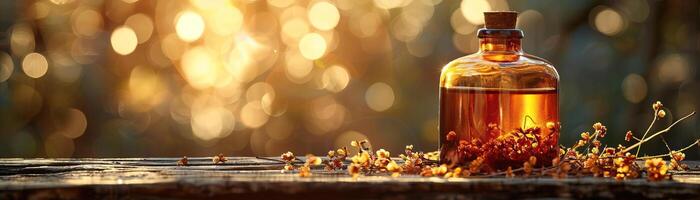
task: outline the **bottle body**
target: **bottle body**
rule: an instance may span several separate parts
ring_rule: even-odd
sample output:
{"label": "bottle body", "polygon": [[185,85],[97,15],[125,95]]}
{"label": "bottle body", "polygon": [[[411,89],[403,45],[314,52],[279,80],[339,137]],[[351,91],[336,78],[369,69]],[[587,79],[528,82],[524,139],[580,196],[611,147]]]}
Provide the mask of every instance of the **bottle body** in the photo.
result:
{"label": "bottle body", "polygon": [[[440,81],[440,109],[439,119],[440,163],[452,165],[464,165],[495,150],[499,153],[491,153],[491,161],[494,168],[519,167],[531,156],[535,156],[543,164],[549,163],[558,153],[558,129],[547,129],[547,123],[555,123],[558,127],[559,118],[558,95],[558,85],[559,77],[554,67],[545,60],[522,53],[519,44],[520,38],[502,38],[498,39],[482,39],[479,52],[455,60],[446,65],[442,70]],[[505,136],[516,130],[523,132],[536,128],[536,132],[532,131],[532,137],[529,143],[530,147],[521,150],[531,152],[520,152],[517,146],[502,145]],[[464,150],[470,148],[474,151]]]}

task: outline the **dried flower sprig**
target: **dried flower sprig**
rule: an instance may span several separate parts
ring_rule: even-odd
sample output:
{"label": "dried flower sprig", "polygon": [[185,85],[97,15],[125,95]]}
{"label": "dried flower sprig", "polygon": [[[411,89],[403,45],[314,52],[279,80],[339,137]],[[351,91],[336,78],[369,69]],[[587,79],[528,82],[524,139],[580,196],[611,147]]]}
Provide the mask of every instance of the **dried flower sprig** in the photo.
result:
{"label": "dried flower sprig", "polygon": [[332,150],[327,153],[328,160],[327,160],[322,163],[326,165],[325,169],[330,171],[333,170],[338,170],[343,169],[343,163],[346,159],[348,155],[346,147],[344,147],[334,151]]}
{"label": "dried flower sprig", "polygon": [[225,154],[220,153],[219,154],[213,157],[212,156],[212,160],[213,164],[224,164],[228,159],[223,155]]}
{"label": "dried flower sprig", "polygon": [[[668,127],[657,132],[648,137],[643,136],[641,140],[633,145],[629,147],[624,150],[626,152],[633,150],[635,148],[640,149],[642,144],[654,138],[655,137],[667,132],[673,127],[680,122],[692,116],[697,112],[694,111],[689,114],[675,121],[670,125]],[[652,120],[652,126],[655,121],[656,120]]]}
{"label": "dried flower sprig", "polygon": [[404,154],[400,154],[399,156],[403,161],[401,167],[404,172],[408,174],[418,174],[422,172],[423,168],[427,165],[432,164],[437,162],[439,158],[439,153],[438,151],[426,153],[414,151],[413,145],[407,145],[404,150]]}
{"label": "dried flower sprig", "polygon": [[[667,115],[659,101],[651,105],[654,110],[654,119],[642,138],[636,138],[632,131],[627,131],[624,136],[626,141],[636,141],[633,145],[627,147],[620,145],[613,147],[603,146],[601,141],[606,135],[608,131],[606,126],[599,122],[592,125],[592,132],[582,132],[579,140],[570,147],[557,147],[556,141],[547,140],[560,132],[560,123],[546,122],[544,130],[533,125],[526,129],[521,128],[503,134],[496,124],[489,124],[489,131],[501,135],[492,141],[484,143],[478,140],[466,141],[457,141],[456,133],[451,132],[446,135],[446,141],[456,144],[457,150],[456,158],[470,161],[463,164],[438,164],[439,151],[426,153],[415,151],[412,145],[406,146],[404,153],[399,156],[404,162],[400,165],[390,158],[391,153],[383,149],[373,152],[369,140],[352,141],[350,146],[357,147],[358,153],[350,158],[350,162],[347,166],[347,172],[355,178],[363,174],[367,175],[386,171],[395,177],[404,174],[418,174],[422,176],[436,176],[448,178],[465,177],[485,177],[498,176],[513,177],[517,175],[528,176],[542,176],[549,175],[555,178],[564,178],[570,175],[580,176],[585,175],[608,177],[620,180],[636,178],[645,173],[649,181],[665,180],[670,177],[668,170],[685,170],[688,166],[682,163],[686,156],[683,152],[695,146],[700,146],[700,139],[683,149],[673,150],[666,143],[669,153],[660,155],[639,157],[629,152],[636,148],[638,152],[641,145],[660,135],[664,141],[662,134],[666,133],[678,123],[694,115],[693,112],[675,121],[667,127],[648,136],[654,123]],[[323,162],[328,170],[343,170],[343,164],[348,156],[346,147],[328,153],[328,160]],[[307,159],[303,167],[299,170],[300,176],[307,177],[311,175],[311,165],[322,163],[320,158],[307,154]],[[293,169],[292,161],[296,158],[289,152],[282,155],[282,159]],[[637,164],[636,160],[644,160],[644,169]],[[669,156],[669,164],[661,158]],[[578,150],[585,146],[585,151]],[[522,167],[514,169],[513,165]]]}
{"label": "dried flower sprig", "polygon": [[[666,154],[657,155],[651,156],[645,156],[637,158],[640,160],[644,160],[654,158],[658,158],[667,157],[667,156],[672,158],[674,157],[674,153],[681,153],[691,148],[696,147],[696,146],[700,148],[700,139],[699,139],[687,146],[678,150],[672,151]],[[683,153],[683,159],[684,157],[685,153],[684,155]]]}
{"label": "dried flower sprig", "polygon": [[[642,172],[645,171],[649,180],[653,181],[658,180],[663,180],[666,176],[667,169],[683,170],[688,167],[681,162],[686,156],[682,152],[700,143],[700,141],[696,141],[692,144],[684,148],[675,151],[670,148],[663,138],[662,134],[667,132],[678,123],[694,115],[695,111],[675,121],[667,127],[647,137],[657,120],[665,117],[666,113],[663,109],[663,104],[658,101],[651,106],[654,110],[654,118],[641,139],[635,137],[631,131],[626,132],[625,137],[626,142],[634,139],[636,142],[628,148],[619,144],[617,148],[604,147],[602,152],[599,151],[600,143],[596,140],[596,136],[600,130],[606,130],[603,126],[596,123],[593,127],[596,131],[594,134],[594,146],[589,152],[588,148],[584,153],[579,153],[576,148],[586,144],[589,139],[587,132],[582,133],[580,140],[565,152],[563,159],[574,164],[576,173],[591,174],[595,176],[611,177],[620,180],[639,177]],[[637,157],[640,148],[643,144],[660,135],[669,150],[668,154],[653,156]],[[645,168],[644,170],[634,162],[636,160],[645,160]],[[656,159],[667,156],[671,158],[671,163],[667,166],[665,161]],[[637,148],[637,153],[634,155],[628,152]]]}
{"label": "dried flower sprig", "polygon": [[179,159],[177,162],[177,166],[188,166],[188,160],[187,156],[183,156],[183,158]]}
{"label": "dried flower sprig", "polygon": [[[665,111],[663,111],[663,105],[660,101],[656,101],[653,105],[652,103],[652,108],[654,112],[654,116],[651,123],[650,124],[640,140],[644,140],[657,120],[657,119],[665,117]],[[641,149],[641,145],[640,143],[639,147],[636,152],[635,155],[638,156]]]}
{"label": "dried flower sprig", "polygon": [[396,161],[390,160],[388,164],[386,166],[386,170],[391,173],[392,173],[392,177],[397,177],[401,175],[399,174],[403,171],[403,167],[402,167],[395,162]]}
{"label": "dried flower sprig", "polygon": [[[510,166],[520,166],[529,161],[531,157],[541,160],[551,160],[558,156],[557,138],[560,131],[560,124],[549,121],[544,129],[536,126],[531,126],[527,129],[519,128],[505,134],[495,124],[489,125],[489,134],[498,136],[497,138],[490,140],[485,143],[478,139],[472,139],[471,141],[461,140],[457,141],[454,132],[450,132],[446,136],[447,143],[442,146],[443,151],[452,151],[456,153],[446,153],[445,161],[451,168],[460,167],[467,169],[463,172],[470,174],[484,173],[488,174],[503,170]],[[542,166],[545,164],[529,162],[531,168]],[[582,146],[585,143],[578,143]],[[589,137],[586,133],[585,137]]]}
{"label": "dried flower sprig", "polygon": [[681,152],[673,151],[669,154],[671,154],[671,163],[669,164],[669,168],[672,170],[676,170],[683,171],[688,169],[689,167],[688,168],[687,164],[681,163],[685,158],[685,154]]}
{"label": "dried flower sprig", "polygon": [[648,180],[653,181],[655,181],[667,179],[668,175],[667,173],[668,169],[668,166],[667,166],[665,161],[661,158],[654,158],[652,159],[647,159],[645,162],[645,168],[647,172],[647,176]]}
{"label": "dried flower sprig", "polygon": [[302,177],[309,177],[312,175],[311,168],[312,166],[319,165],[322,163],[322,159],[311,154],[307,154],[309,155],[306,155],[306,160],[303,166],[299,168],[299,176]]}
{"label": "dried flower sprig", "polygon": [[383,171],[388,171],[386,168],[389,163],[392,162],[390,157],[390,153],[383,149],[378,150],[374,155],[371,149],[371,145],[368,140],[362,140],[360,141],[352,141],[351,146],[358,148],[358,153],[351,158],[351,162],[348,167],[348,173],[352,175],[354,178],[358,177],[362,173],[367,174],[371,174]]}
{"label": "dried flower sprig", "polygon": [[288,152],[282,154],[280,157],[285,164],[283,170],[290,171],[295,169],[294,165],[293,164],[294,160],[296,160],[296,158],[293,153],[288,151]]}
{"label": "dried flower sprig", "polygon": [[347,172],[355,178],[356,178],[362,174],[367,175],[384,172],[392,173],[390,174],[395,177],[402,175],[400,173],[411,174],[418,174],[422,172],[429,163],[436,163],[440,152],[431,152],[426,154],[422,152],[415,152],[412,145],[406,146],[404,153],[398,156],[403,160],[403,164],[399,165],[396,161],[391,159],[391,153],[381,148],[372,154],[371,145],[368,140],[352,141],[351,146],[358,148],[358,153],[350,158],[351,162],[347,167]]}
{"label": "dried flower sprig", "polygon": [[[598,122],[594,124],[592,133],[584,131],[577,142],[569,148],[562,147],[558,156],[552,159],[552,165],[548,167],[541,166],[541,169],[537,169],[532,165],[537,164],[537,155],[532,161],[528,160],[524,162],[521,168],[514,169],[510,166],[518,166],[513,164],[509,164],[510,168],[503,171],[492,172],[493,162],[488,162],[484,165],[484,160],[488,160],[484,153],[485,147],[479,148],[479,141],[468,142],[464,141],[459,142],[458,151],[463,151],[461,155],[472,158],[466,171],[459,166],[455,166],[442,171],[440,166],[431,166],[420,174],[431,176],[439,175],[444,171],[447,175],[452,171],[464,171],[461,175],[491,174],[487,176],[500,175],[513,176],[518,173],[526,176],[533,175],[537,172],[541,174],[549,174],[557,179],[571,175],[582,175],[589,174],[595,176],[609,177],[621,180],[639,177],[645,171],[649,180],[662,180],[667,175],[666,170],[671,169],[681,170],[688,167],[681,162],[685,157],[684,151],[696,145],[700,145],[700,140],[684,148],[675,151],[668,147],[670,152],[666,154],[639,158],[629,152],[656,137],[668,132],[673,126],[695,114],[693,112],[677,120],[667,127],[647,137],[651,127],[641,139],[634,136],[630,130],[625,135],[625,141],[631,141],[635,139],[636,143],[629,147],[619,145],[615,148],[603,146],[600,139],[606,137],[607,127]],[[666,116],[663,106],[659,101],[653,105],[655,118],[652,124]],[[506,149],[505,152],[527,152],[526,145],[517,146],[497,149]],[[636,164],[635,160],[646,160],[652,168],[648,170],[644,170]],[[666,165],[666,162],[650,161],[652,159],[667,156],[671,158],[670,164]],[[513,135],[517,136],[522,134],[529,138],[538,138],[527,135],[531,130],[516,130]],[[448,133],[445,141],[456,141],[456,134]],[[500,144],[505,143],[502,136],[494,140]],[[554,128],[559,127],[552,123],[547,123],[547,128]],[[581,152],[577,149],[586,147],[585,151]],[[537,146],[541,141],[537,140],[538,143],[531,143]],[[526,143],[527,140],[517,140]]]}

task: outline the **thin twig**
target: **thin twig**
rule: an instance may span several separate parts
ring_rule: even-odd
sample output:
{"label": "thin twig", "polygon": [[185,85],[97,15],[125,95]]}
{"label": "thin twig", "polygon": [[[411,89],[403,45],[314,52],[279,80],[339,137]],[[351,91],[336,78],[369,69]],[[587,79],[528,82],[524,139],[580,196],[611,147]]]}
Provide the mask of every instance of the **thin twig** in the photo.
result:
{"label": "thin twig", "polygon": [[589,153],[590,147],[593,142],[593,141],[597,140],[597,138],[600,132],[598,131],[594,131],[594,135],[593,140],[588,141],[588,145],[586,149],[586,153]]}
{"label": "thin twig", "polygon": [[[282,164],[286,164],[286,162],[285,162],[280,159],[279,159],[264,157],[257,156],[254,158],[258,159],[270,161],[280,162]],[[299,159],[295,158],[295,160],[299,160],[302,161]]]}
{"label": "thin twig", "polygon": [[639,156],[638,155],[641,149],[641,141],[645,141],[644,140],[651,129],[655,123],[657,119],[657,114],[658,110],[655,109],[654,112],[654,117],[652,121],[647,129],[643,135],[643,136],[639,143],[636,144],[639,144],[639,147],[636,152],[635,156]]}
{"label": "thin twig", "polygon": [[[505,171],[501,172],[499,172],[486,175],[480,175],[482,176],[476,175],[478,176],[468,176],[471,177],[475,178],[486,177],[491,177],[503,175],[505,175],[508,173]],[[515,173],[516,172],[522,171],[525,169],[521,167],[521,168],[514,169],[513,168],[511,172]]]}
{"label": "thin twig", "polygon": [[[507,175],[507,171],[501,171],[503,172],[499,172],[486,175],[468,176],[474,178],[491,177],[503,175]],[[555,169],[555,167],[548,167],[544,168],[538,168],[540,169],[535,168],[534,167],[532,173],[540,172],[544,171],[546,172],[550,170]],[[517,172],[524,171],[524,169],[522,166],[521,168],[513,169],[510,171],[513,173]]]}
{"label": "thin twig", "polygon": [[[672,156],[671,155],[670,151],[669,153],[660,155],[651,156],[647,156],[636,158],[639,160],[649,159],[654,158],[659,158],[668,156]],[[700,143],[700,140],[696,140],[695,142],[683,148],[676,151],[677,152],[682,152],[687,150],[695,146],[699,143]]]}
{"label": "thin twig", "polygon": [[661,137],[662,141],[665,145],[667,149],[669,152],[672,151],[672,150],[669,145],[667,141],[666,141],[664,136],[663,135],[659,136]]}
{"label": "thin twig", "polygon": [[605,151],[605,148],[606,150],[608,146],[606,145],[605,144],[604,148],[600,149],[599,152],[599,156],[598,154],[599,157],[603,155]]}
{"label": "thin twig", "polygon": [[637,141],[641,141],[642,140],[634,136],[631,137]]}
{"label": "thin twig", "polygon": [[667,127],[667,128],[657,132],[649,137],[648,138],[644,138],[639,142],[627,148],[622,151],[623,153],[628,152],[633,149],[637,147],[651,139],[659,135],[669,131],[670,129],[678,123],[692,116],[697,112],[694,111],[689,114],[677,120]]}

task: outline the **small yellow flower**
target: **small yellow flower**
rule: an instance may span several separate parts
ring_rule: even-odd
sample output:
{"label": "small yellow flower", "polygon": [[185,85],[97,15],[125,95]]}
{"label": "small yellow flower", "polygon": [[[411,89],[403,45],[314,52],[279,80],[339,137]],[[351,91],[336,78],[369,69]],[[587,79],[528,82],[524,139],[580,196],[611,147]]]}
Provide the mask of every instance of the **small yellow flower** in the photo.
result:
{"label": "small yellow flower", "polygon": [[587,143],[586,142],[585,140],[578,140],[577,146],[583,146]]}
{"label": "small yellow flower", "polygon": [[292,165],[285,165],[284,168],[284,170],[289,171],[294,170],[294,166]]}
{"label": "small yellow flower", "polygon": [[554,129],[556,125],[554,122],[547,122],[546,124],[546,128],[550,129]]}
{"label": "small yellow flower", "polygon": [[624,158],[620,157],[619,157],[615,159],[614,162],[615,165],[619,166],[623,165],[624,161]]}
{"label": "small yellow flower", "polygon": [[660,101],[656,101],[652,106],[653,110],[660,110],[663,106],[663,105]]}
{"label": "small yellow flower", "polygon": [[449,178],[453,177],[453,172],[448,172],[444,174],[443,178]]}
{"label": "small yellow flower", "polygon": [[309,166],[302,166],[301,168],[300,166],[299,172],[299,176],[302,177],[310,177],[312,175],[311,170]]}
{"label": "small yellow flower", "polygon": [[392,160],[392,161],[389,162],[386,167],[387,171],[395,173],[399,173],[403,171],[402,170],[401,166],[396,163],[396,162]]}
{"label": "small yellow flower", "polygon": [[629,171],[629,165],[624,165],[621,167],[617,168],[617,172],[620,173],[628,173]]}
{"label": "small yellow flower", "polygon": [[434,161],[440,160],[439,159],[440,152],[439,151],[435,151],[433,152],[429,152],[424,154],[423,157],[423,158]]}
{"label": "small yellow flower", "polygon": [[217,155],[212,158],[213,165],[214,164],[224,164],[227,160],[227,159],[224,155],[220,153],[220,154]]}
{"label": "small yellow flower", "polygon": [[290,162],[296,159],[295,158],[295,157],[293,153],[288,151],[289,152],[284,153],[280,156],[282,160],[284,160],[286,162]]}
{"label": "small yellow flower", "polygon": [[601,130],[603,126],[602,123],[598,122],[593,125],[594,130]]}
{"label": "small yellow flower", "polygon": [[367,164],[370,158],[369,154],[367,152],[363,152],[359,154],[354,156],[351,158],[352,162],[358,164],[365,165],[366,162]]}
{"label": "small yellow flower", "polygon": [[532,173],[533,169],[533,165],[528,161],[527,161],[523,163],[523,170],[525,173],[525,175],[528,175]]}
{"label": "small yellow flower", "polygon": [[675,151],[670,152],[671,156],[674,160],[681,161],[685,159],[685,154],[681,152]]}
{"label": "small yellow flower", "polygon": [[313,155],[310,154],[308,155],[307,156],[306,164],[309,165],[318,165],[322,163],[322,160],[319,158]]}
{"label": "small yellow flower", "polygon": [[580,137],[584,140],[589,140],[590,138],[590,133],[588,132],[585,132],[581,133]]}
{"label": "small yellow flower", "polygon": [[537,162],[537,158],[534,156],[530,156],[529,160],[530,164],[534,166],[534,164],[535,166]]}
{"label": "small yellow flower", "polygon": [[647,178],[652,181],[655,181],[662,180],[666,179],[668,175],[667,176],[668,167],[665,161],[661,158],[655,158],[653,159],[649,159],[645,160],[645,168],[647,172]]}
{"label": "small yellow flower", "polygon": [[657,112],[657,116],[660,118],[664,118],[666,116],[666,112],[664,110],[660,110]]}
{"label": "small yellow flower", "polygon": [[506,171],[506,177],[510,178],[515,176],[514,175],[514,174],[512,170],[512,167],[509,166]]}
{"label": "small yellow flower", "polygon": [[463,169],[460,167],[458,167],[454,169],[452,173],[453,175],[453,177],[457,178],[461,176],[463,172]]}
{"label": "small yellow flower", "polygon": [[335,151],[340,155],[347,155],[346,151],[343,149],[339,149]]}
{"label": "small yellow flower", "polygon": [[383,149],[379,149],[381,150],[376,151],[376,156],[380,158],[389,158],[390,156],[390,152],[387,151]]}
{"label": "small yellow flower", "polygon": [[437,167],[432,167],[431,170],[432,174],[436,175],[441,176],[447,173],[448,170],[447,165],[443,164]]}
{"label": "small yellow flower", "polygon": [[351,163],[347,168],[349,174],[352,175],[353,179],[356,179],[359,175],[361,167],[360,165],[353,163]]}

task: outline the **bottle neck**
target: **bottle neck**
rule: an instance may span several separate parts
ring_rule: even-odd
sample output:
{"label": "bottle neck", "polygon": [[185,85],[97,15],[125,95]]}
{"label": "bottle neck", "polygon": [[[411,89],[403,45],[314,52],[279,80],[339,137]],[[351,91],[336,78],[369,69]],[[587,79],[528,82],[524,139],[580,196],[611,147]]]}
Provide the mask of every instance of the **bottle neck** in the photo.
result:
{"label": "bottle neck", "polygon": [[510,54],[522,54],[521,42],[521,38],[479,38],[479,52],[482,53]]}
{"label": "bottle neck", "polygon": [[480,29],[477,35],[479,38],[479,53],[483,55],[483,59],[499,62],[510,62],[517,61],[523,53],[521,45],[521,39],[524,35],[522,31],[518,29]]}

